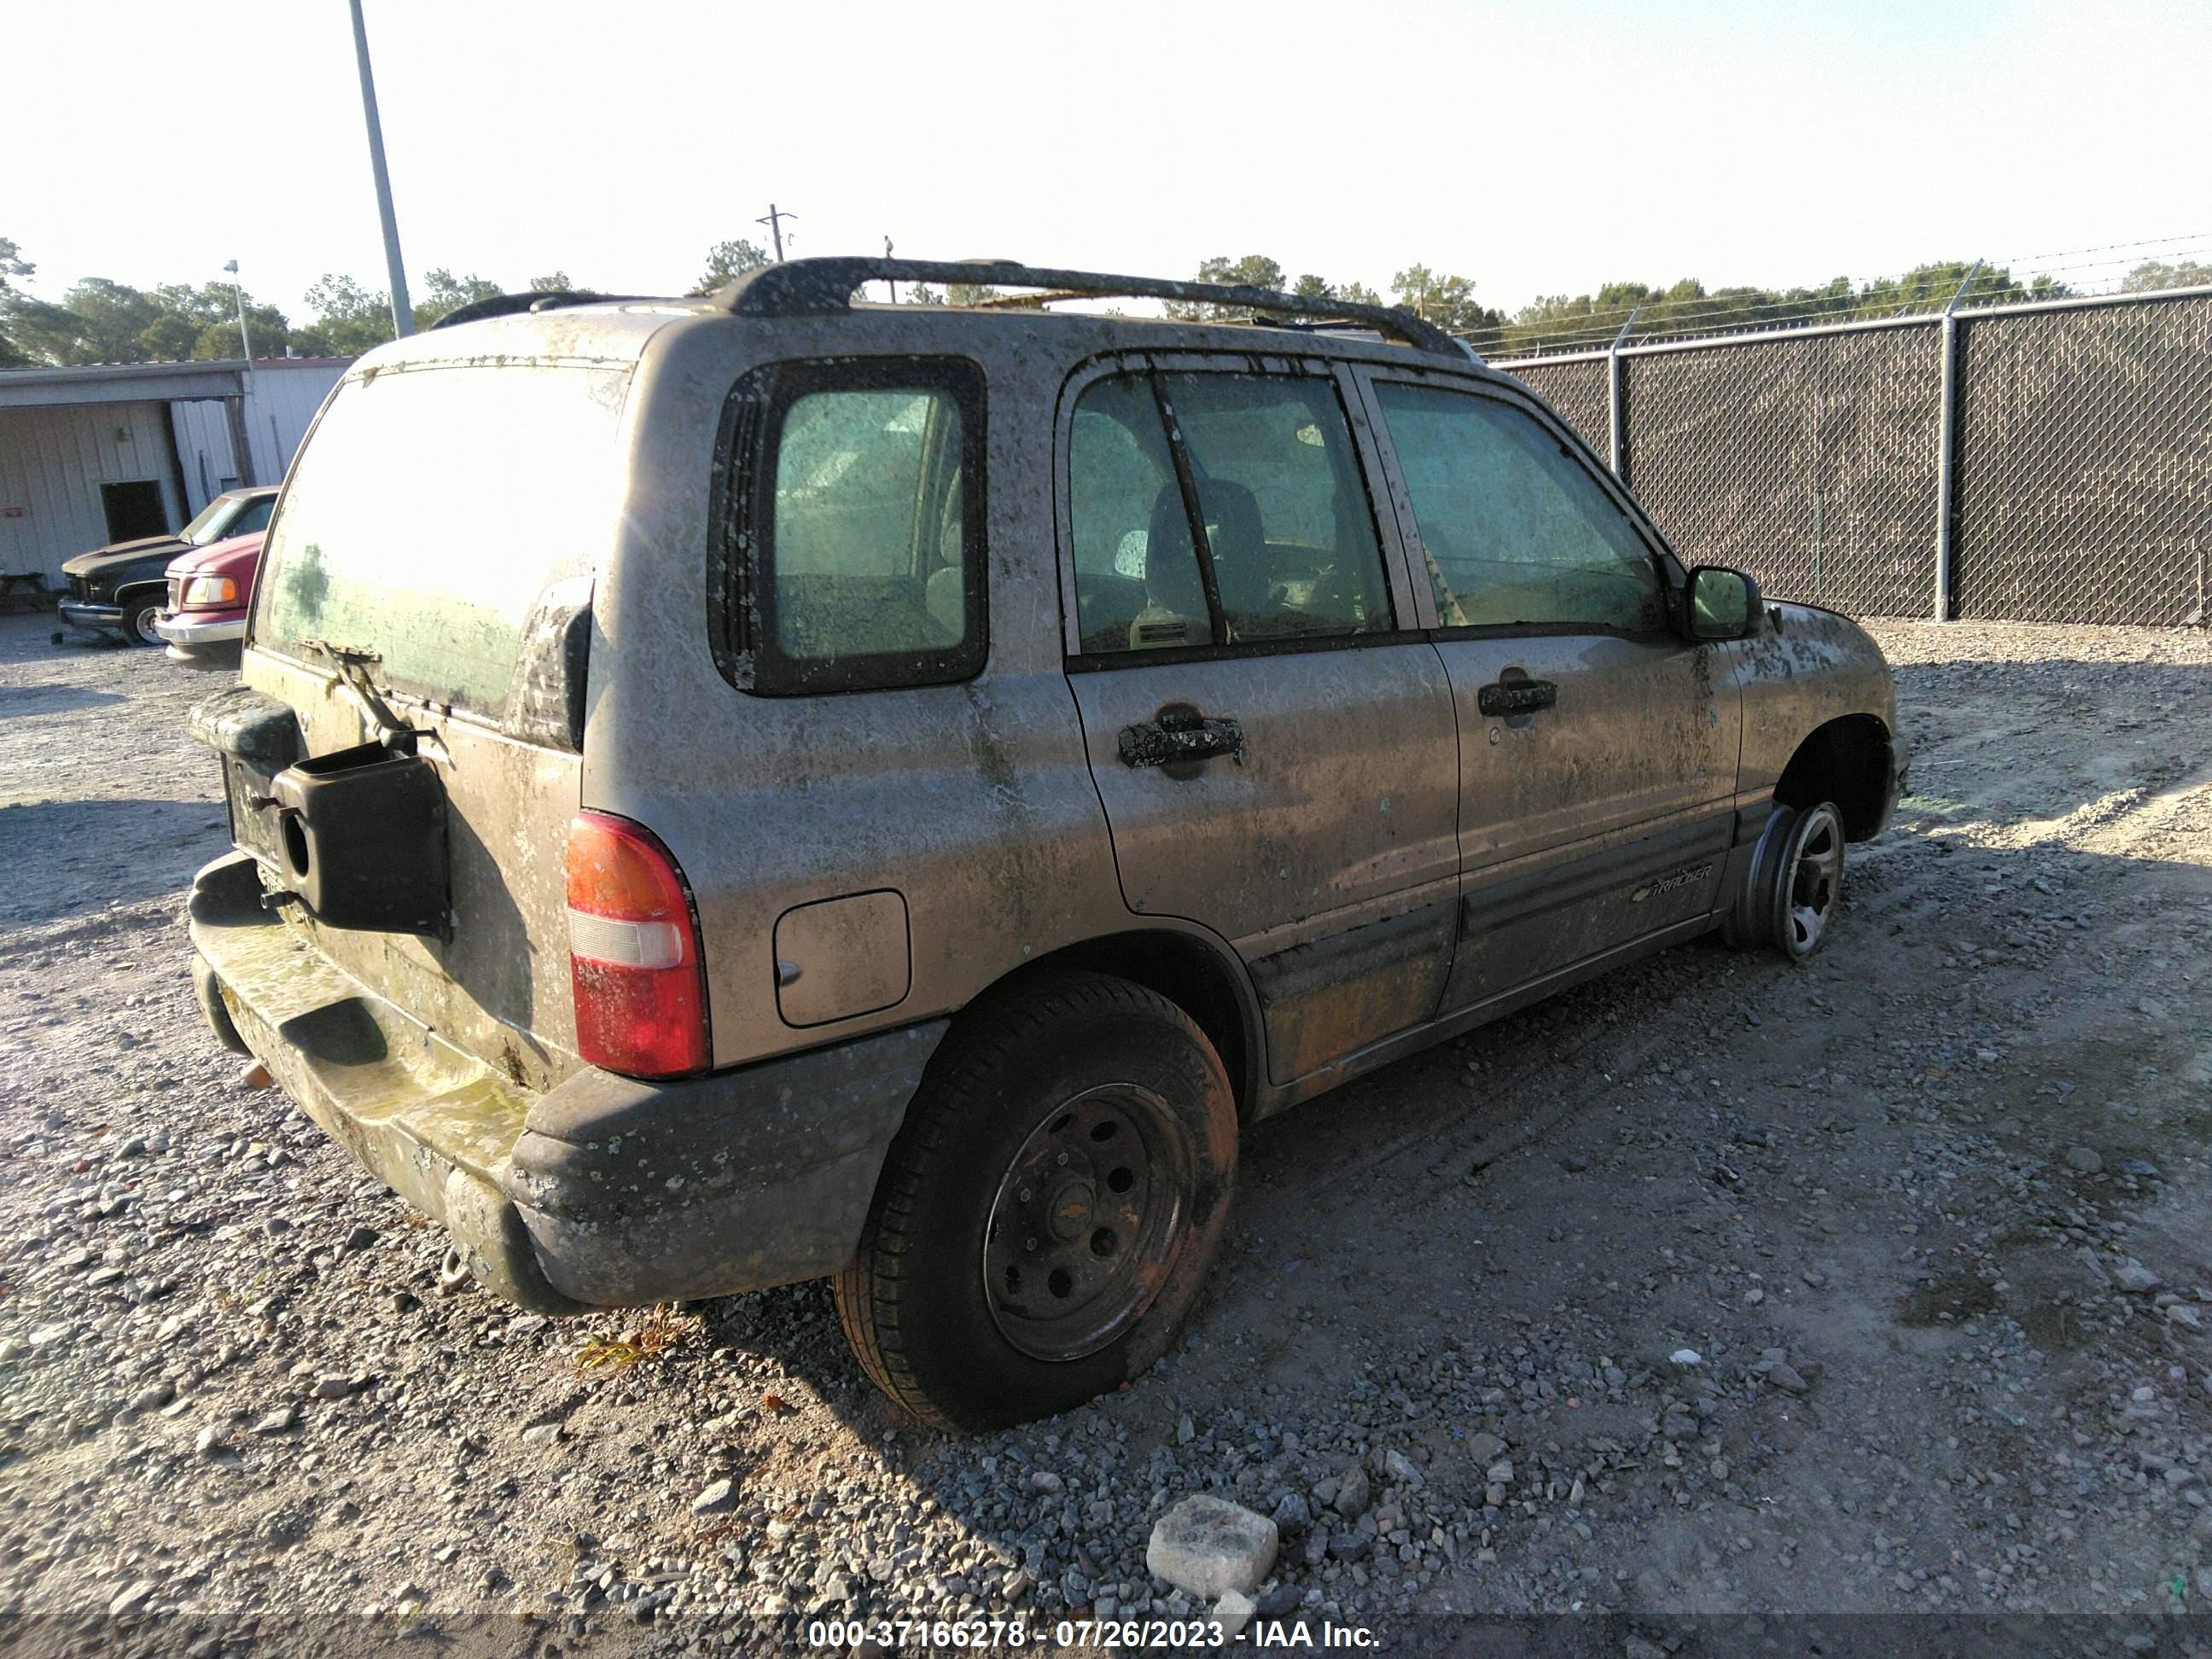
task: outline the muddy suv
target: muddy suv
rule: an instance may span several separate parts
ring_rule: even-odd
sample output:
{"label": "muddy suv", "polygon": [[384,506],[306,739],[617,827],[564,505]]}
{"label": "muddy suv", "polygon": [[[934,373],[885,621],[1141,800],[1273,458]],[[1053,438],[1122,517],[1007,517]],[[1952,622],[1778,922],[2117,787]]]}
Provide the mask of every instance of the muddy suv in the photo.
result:
{"label": "muddy suv", "polygon": [[[450,1231],[448,1268],[523,1306],[556,1313],[698,1298],[824,1275],[867,1374],[921,1419],[977,1427],[1063,1409],[1145,1370],[1189,1309],[1223,1230],[1246,1125],[1598,972],[1711,930],[1802,957],[1833,920],[1846,842],[1879,831],[1899,787],[1890,675],[1875,645],[1838,615],[1765,601],[1740,572],[1682,567],[1634,501],[1540,398],[1406,313],[1312,305],[1277,294],[1026,268],[852,259],[779,264],[702,300],[495,301],[356,363],[318,417],[270,526],[239,685],[195,711],[222,765],[236,851],[197,877],[190,920],[205,1013],[362,1163]],[[1205,321],[856,302],[882,278],[1160,298],[1211,309]]]}

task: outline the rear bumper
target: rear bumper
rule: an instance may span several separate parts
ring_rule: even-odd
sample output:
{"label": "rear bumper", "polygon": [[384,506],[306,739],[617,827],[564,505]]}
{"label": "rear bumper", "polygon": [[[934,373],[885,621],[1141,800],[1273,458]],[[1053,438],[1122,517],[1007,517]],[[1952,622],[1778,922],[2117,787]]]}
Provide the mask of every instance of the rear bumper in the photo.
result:
{"label": "rear bumper", "polygon": [[155,618],[155,630],[170,644],[184,647],[240,642],[244,635],[247,614],[241,612],[196,614],[188,612],[165,613]]}
{"label": "rear bumper", "polygon": [[367,1169],[447,1229],[481,1283],[509,1301],[545,1312],[573,1312],[725,1294],[825,1275],[850,1261],[890,1140],[947,1023],[943,1020],[702,1078],[655,1085],[586,1068],[545,1093],[533,1093],[442,1041],[349,975],[260,905],[261,876],[242,853],[207,866],[195,879],[189,906],[191,941],[236,1031],[294,1100]]}

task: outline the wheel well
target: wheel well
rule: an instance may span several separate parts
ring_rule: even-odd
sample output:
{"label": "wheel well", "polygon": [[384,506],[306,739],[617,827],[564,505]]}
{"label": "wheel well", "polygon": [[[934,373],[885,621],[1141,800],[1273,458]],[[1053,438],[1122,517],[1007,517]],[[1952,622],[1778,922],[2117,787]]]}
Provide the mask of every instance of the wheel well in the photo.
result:
{"label": "wheel well", "polygon": [[1848,840],[1865,841],[1880,830],[1886,806],[1891,759],[1890,736],[1881,720],[1871,714],[1855,714],[1834,720],[1817,728],[1800,744],[1775,787],[1775,800],[1797,808],[1832,800],[1840,811]]}
{"label": "wheel well", "polygon": [[1218,1052],[1231,1080],[1240,1118],[1248,1115],[1256,1066],[1261,1057],[1235,972],[1213,949],[1188,935],[1161,930],[1149,930],[1106,936],[1063,948],[1023,965],[989,988],[993,992],[1050,969],[1073,969],[1113,975],[1146,987],[1175,1003],[1198,1024]]}
{"label": "wheel well", "polygon": [[126,607],[141,598],[152,597],[157,599],[166,597],[166,577],[158,579],[138,579],[119,586],[115,592],[117,603]]}

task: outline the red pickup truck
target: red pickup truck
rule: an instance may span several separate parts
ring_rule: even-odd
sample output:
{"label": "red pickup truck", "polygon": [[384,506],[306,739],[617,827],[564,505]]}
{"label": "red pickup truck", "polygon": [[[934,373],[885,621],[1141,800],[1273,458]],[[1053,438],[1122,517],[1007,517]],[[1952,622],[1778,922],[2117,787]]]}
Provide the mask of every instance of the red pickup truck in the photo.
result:
{"label": "red pickup truck", "polygon": [[264,532],[258,530],[191,550],[167,566],[167,596],[166,606],[155,620],[155,630],[167,644],[170,659],[198,666],[228,667],[238,660]]}

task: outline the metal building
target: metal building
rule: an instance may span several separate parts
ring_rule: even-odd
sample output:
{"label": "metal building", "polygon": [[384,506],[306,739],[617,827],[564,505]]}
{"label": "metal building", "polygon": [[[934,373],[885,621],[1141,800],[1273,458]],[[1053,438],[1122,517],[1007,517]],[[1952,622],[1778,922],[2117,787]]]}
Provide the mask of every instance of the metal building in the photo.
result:
{"label": "metal building", "polygon": [[59,587],[62,561],[110,542],[176,531],[225,488],[279,482],[310,421],[351,359],[319,358],[39,368],[0,371],[0,577],[39,574],[48,587]]}

